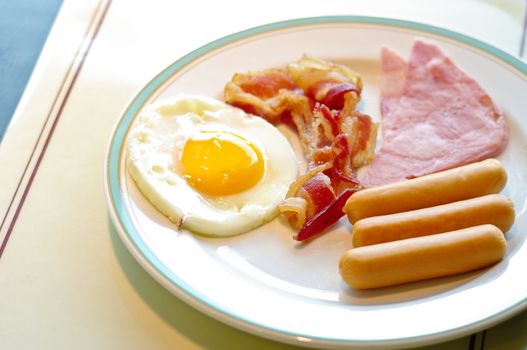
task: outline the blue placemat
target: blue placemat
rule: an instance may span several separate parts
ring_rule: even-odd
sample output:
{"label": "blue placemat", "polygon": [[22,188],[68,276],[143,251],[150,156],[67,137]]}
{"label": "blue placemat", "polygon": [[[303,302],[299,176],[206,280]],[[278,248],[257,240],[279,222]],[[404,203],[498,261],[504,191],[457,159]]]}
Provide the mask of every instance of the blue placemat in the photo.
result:
{"label": "blue placemat", "polygon": [[0,132],[0,141],[3,136],[6,128],[15,110],[33,70],[60,7],[62,0],[19,0],[15,1],[3,0],[0,4]]}

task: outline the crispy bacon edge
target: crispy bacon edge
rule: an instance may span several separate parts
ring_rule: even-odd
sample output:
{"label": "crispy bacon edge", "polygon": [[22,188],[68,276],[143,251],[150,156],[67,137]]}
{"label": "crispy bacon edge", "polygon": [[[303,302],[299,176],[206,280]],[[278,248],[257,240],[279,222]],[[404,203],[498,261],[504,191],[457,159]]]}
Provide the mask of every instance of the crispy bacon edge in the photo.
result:
{"label": "crispy bacon edge", "polygon": [[360,76],[346,67],[305,56],[298,63],[289,65],[286,69],[269,69],[258,72],[237,73],[226,86],[224,92],[226,102],[262,117],[273,124],[285,123],[296,128],[302,143],[308,164],[308,171],[293,183],[284,201],[279,207],[281,214],[285,216],[293,228],[300,230],[294,239],[303,241],[316,235],[343,216],[342,208],[345,203],[344,199],[362,188],[355,175],[356,169],[370,162],[373,157],[378,125],[372,122],[370,117],[355,110],[363,87]]}

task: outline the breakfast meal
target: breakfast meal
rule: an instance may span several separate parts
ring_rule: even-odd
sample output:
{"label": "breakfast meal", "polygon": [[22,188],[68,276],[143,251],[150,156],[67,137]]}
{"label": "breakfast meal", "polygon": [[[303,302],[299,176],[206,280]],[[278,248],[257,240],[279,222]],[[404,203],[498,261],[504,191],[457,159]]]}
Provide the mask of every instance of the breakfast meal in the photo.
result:
{"label": "breakfast meal", "polygon": [[291,183],[297,176],[296,157],[288,141],[277,129],[261,118],[247,114],[241,110],[211,98],[188,95],[181,95],[176,98],[155,103],[144,109],[129,133],[127,147],[128,151],[127,166],[130,175],[146,198],[162,213],[175,223],[194,232],[214,236],[229,236],[246,232],[274,218],[278,213],[278,206],[282,201]]}
{"label": "breakfast meal", "polygon": [[[365,289],[389,286],[466,272],[495,264],[505,256],[507,246],[504,234],[513,226],[515,215],[513,202],[501,193],[507,182],[506,170],[496,158],[508,143],[508,126],[504,116],[487,92],[473,79],[456,66],[437,46],[416,40],[407,61],[387,48],[382,48],[380,75],[380,123],[359,111],[363,84],[361,76],[345,65],[308,56],[286,66],[234,74],[223,90],[225,103],[209,97],[182,95],[145,106],[130,130],[127,142],[127,169],[138,188],[151,204],[178,226],[199,234],[225,237],[247,232],[269,221],[280,214],[296,232],[294,239],[298,241],[312,240],[344,216],[350,221],[353,247],[342,254],[339,265],[340,276],[352,288]],[[306,167],[300,170],[297,156],[289,142],[278,129],[279,125],[290,128],[299,138]],[[377,130],[382,130],[382,143],[376,152]]]}

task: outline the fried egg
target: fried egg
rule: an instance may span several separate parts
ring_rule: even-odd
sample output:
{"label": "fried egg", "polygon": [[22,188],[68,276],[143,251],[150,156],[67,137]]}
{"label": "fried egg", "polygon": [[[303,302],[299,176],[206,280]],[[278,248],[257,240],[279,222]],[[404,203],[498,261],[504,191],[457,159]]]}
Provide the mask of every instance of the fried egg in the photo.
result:
{"label": "fried egg", "polygon": [[250,115],[241,110],[211,98],[191,95],[181,95],[175,98],[154,103],[144,108],[131,128],[127,140],[127,170],[139,189],[152,205],[173,222],[193,232],[213,236],[231,236],[251,230],[274,218],[278,213],[278,206],[283,200],[291,183],[295,180],[298,171],[295,153],[287,140],[280,131],[260,117]]}

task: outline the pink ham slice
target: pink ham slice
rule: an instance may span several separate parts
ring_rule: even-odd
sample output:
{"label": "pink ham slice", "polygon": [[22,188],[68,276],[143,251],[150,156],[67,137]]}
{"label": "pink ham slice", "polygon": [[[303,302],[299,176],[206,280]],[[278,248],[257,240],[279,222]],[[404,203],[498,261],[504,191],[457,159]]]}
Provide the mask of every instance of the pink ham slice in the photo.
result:
{"label": "pink ham slice", "polygon": [[490,97],[479,84],[463,72],[437,47],[420,41],[416,41],[408,63],[392,51],[383,48],[381,58],[381,87],[382,141],[381,149],[370,165],[360,173],[359,178],[364,186],[371,187],[412,178],[458,166],[498,155],[504,148],[508,139],[508,128],[504,117]]}

